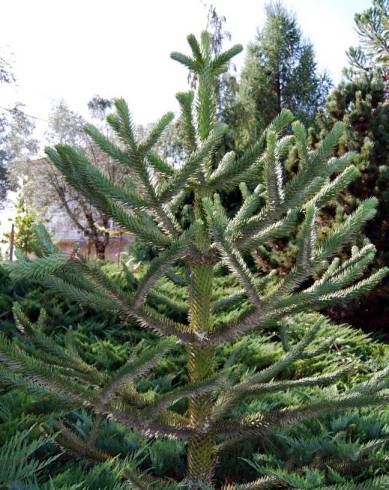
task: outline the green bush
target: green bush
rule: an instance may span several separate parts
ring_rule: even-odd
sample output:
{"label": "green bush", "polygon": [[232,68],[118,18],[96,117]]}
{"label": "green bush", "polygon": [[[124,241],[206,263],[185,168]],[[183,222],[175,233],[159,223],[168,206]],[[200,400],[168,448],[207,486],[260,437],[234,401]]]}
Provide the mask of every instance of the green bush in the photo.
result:
{"label": "green bush", "polygon": [[[216,475],[226,475],[232,479],[272,478],[283,482],[291,488],[319,488],[317,483],[328,485],[350,481],[365,482],[377,475],[384,475],[387,470],[385,443],[388,439],[389,409],[372,412],[365,410],[350,412],[335,418],[327,417],[295,425],[287,430],[274,431],[270,436],[271,450],[264,452],[261,441],[246,443],[232,449],[226,448],[221,455]],[[350,362],[363,361],[363,368],[352,373],[335,388],[316,389],[310,388],[263,397],[260,406],[254,401],[249,406],[250,411],[266,410],[330,396],[336,397],[339,393],[361,381],[385,363],[389,349],[387,345],[376,342],[367,335],[346,325],[330,324],[326,336],[334,340],[318,356],[296,362],[285,375],[290,379],[311,376],[332,371],[339,361],[339,347]],[[79,489],[123,488],[123,470],[113,462],[90,466],[66,454],[48,438],[29,459],[43,465],[42,470],[26,480],[26,485],[10,486],[5,488],[32,489]],[[138,433],[129,433],[122,424],[106,420],[101,426],[97,440],[97,447],[113,455],[135,455],[142,469],[151,468],[155,475],[181,479],[184,474],[184,446],[167,438],[147,443]],[[126,362],[133,347],[140,341],[153,344],[154,337],[132,325],[125,334],[114,327],[101,336],[101,328],[89,328],[96,320],[93,316],[81,323],[73,317],[67,326],[74,324],[73,334],[80,355],[88,362],[108,372],[113,372]],[[52,430],[53,406],[51,402],[2,385],[0,399],[0,446],[34,425],[28,436],[31,444]],[[262,334],[249,335],[232,345],[227,344],[217,352],[217,362],[222,364],[231,358],[237,375],[245,376],[254,369],[266,368],[282,356],[283,348],[279,331],[270,329]],[[166,355],[153,374],[142,380],[142,391],[152,393],[165,393],[185,379],[185,352],[177,345],[176,350]],[[67,427],[83,438],[89,433],[93,420],[87,410],[69,414],[65,420]],[[291,342],[314,323],[319,314],[294,315],[288,326]],[[160,283],[161,290],[169,290],[170,297],[179,303],[185,300],[184,288],[162,279]],[[240,288],[230,277],[221,275],[216,279],[215,296],[226,287],[231,293]],[[54,326],[51,318],[43,330],[63,342],[67,329]],[[106,269],[114,280],[124,285],[126,272],[118,266],[111,263]],[[25,291],[26,305],[31,301],[32,310],[39,307],[30,299],[41,297],[40,287],[31,285]],[[315,474],[300,474],[299,468],[327,460],[331,469],[320,467]],[[58,319],[68,306],[53,296],[50,308],[57,308]],[[236,313],[233,306],[219,312],[220,317],[229,318]],[[338,466],[348,467],[346,473],[335,471]],[[12,287],[8,287],[9,299],[13,296]],[[11,320],[7,321],[7,328],[11,331]],[[280,466],[288,469],[283,472],[279,471]],[[313,344],[318,350],[324,346]],[[241,458],[236,461],[237,451]]]}

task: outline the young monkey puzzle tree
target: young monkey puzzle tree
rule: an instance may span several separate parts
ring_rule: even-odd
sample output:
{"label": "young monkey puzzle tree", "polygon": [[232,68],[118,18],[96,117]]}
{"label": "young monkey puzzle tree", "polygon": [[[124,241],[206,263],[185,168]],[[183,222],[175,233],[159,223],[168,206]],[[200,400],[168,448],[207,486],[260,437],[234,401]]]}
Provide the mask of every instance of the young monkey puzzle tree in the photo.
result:
{"label": "young monkey puzzle tree", "polygon": [[[203,32],[200,44],[192,34],[187,38],[194,56],[173,53],[172,58],[182,63],[199,76],[196,98],[192,92],[178,94],[186,131],[185,146],[188,158],[176,169],[153,152],[153,146],[174,115],[165,114],[144,140],[137,142],[127,104],[121,99],[115,101],[116,113],[106,117],[123,144],[116,146],[90,124],[84,129],[101,149],[128,169],[130,176],[120,185],[112,182],[78,150],[66,145],[47,149],[48,156],[72,186],[111,216],[122,227],[158,249],[159,253],[141,278],[136,278],[126,271],[132,294],[126,293],[94,264],[76,256],[67,256],[54,247],[41,227],[36,230],[40,246],[35,261],[21,255],[11,269],[13,277],[33,278],[70,299],[123,315],[123,324],[130,316],[143,327],[163,337],[155,347],[138,351],[113,377],[84,362],[71,345],[59,346],[28,321],[16,305],[15,318],[29,342],[15,345],[2,338],[0,347],[1,375],[6,381],[49,396],[61,402],[56,415],[84,406],[96,413],[96,423],[85,441],[69,431],[64,423],[57,422],[61,443],[88,458],[100,460],[109,457],[95,445],[99,422],[107,416],[150,437],[178,437],[187,441],[187,476],[179,488],[259,488],[272,482],[264,478],[250,484],[215,483],[214,476],[219,451],[235,442],[251,438],[260,438],[266,442],[266,436],[273,428],[353,407],[381,405],[388,401],[387,369],[377,372],[372,379],[350,389],[336,399],[324,399],[268,412],[250,413],[234,420],[232,409],[251,397],[307,386],[324,386],[339,380],[351,367],[345,366],[333,373],[307,378],[277,381],[277,376],[297,360],[315,356],[320,350],[312,348],[312,342],[324,326],[326,320],[318,320],[298,343],[289,345],[285,323],[279,331],[284,340],[285,355],[268,368],[238,377],[228,362],[222,369],[215,360],[218,348],[247,334],[279,325],[280,321],[297,312],[315,310],[354,298],[376,286],[388,271],[383,269],[370,276],[361,277],[376,252],[373,246],[353,247],[351,257],[342,263],[334,256],[339,248],[351,243],[366,222],[375,215],[376,199],[368,199],[321,242],[316,239],[316,212],[357,176],[352,153],[331,159],[331,154],[343,131],[342,123],[335,125],[316,151],[308,151],[306,131],[301,123],[293,121],[291,134],[283,137],[294,118],[289,111],[282,111],[257,142],[238,158],[230,151],[218,162],[214,156],[226,128],[215,123],[215,78],[225,70],[228,61],[243,48],[236,46],[216,56],[211,56],[209,34]],[[265,293],[263,287],[267,278],[252,272],[245,261],[250,251],[266,241],[292,233],[297,227],[299,250],[295,266],[291,272]],[[164,394],[150,396],[141,389],[138,380],[154,368],[161,359],[178,342],[186,347],[188,383]],[[152,307],[152,299],[182,311],[182,306],[157,291],[158,281],[164,276],[188,286],[187,320],[180,323]],[[241,292],[214,302],[213,285],[217,275],[230,273],[241,283]],[[243,205],[230,219],[221,204],[217,193],[235,188],[245,182]],[[182,229],[175,217],[182,195],[190,191],[194,197],[194,220],[187,229]],[[288,182],[284,183],[282,164],[290,145],[297,142],[301,170]],[[131,483],[130,488],[178,488],[171,482],[158,481],[150,475],[142,478],[127,467],[125,476]],[[221,325],[215,322],[216,309],[235,303],[238,312],[233,320]],[[187,399],[186,409],[177,409],[176,401]],[[178,262],[183,273],[171,272]],[[332,339],[324,338],[323,346],[328,349]]]}

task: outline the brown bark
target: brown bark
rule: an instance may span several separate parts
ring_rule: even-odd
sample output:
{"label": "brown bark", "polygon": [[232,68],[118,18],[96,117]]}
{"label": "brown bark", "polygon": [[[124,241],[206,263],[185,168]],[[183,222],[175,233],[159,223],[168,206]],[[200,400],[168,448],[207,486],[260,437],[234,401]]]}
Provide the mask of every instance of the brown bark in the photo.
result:
{"label": "brown bark", "polygon": [[282,108],[282,103],[281,84],[280,75],[278,72],[276,79],[276,114],[278,114],[281,112]]}
{"label": "brown bark", "polygon": [[95,233],[92,238],[95,247],[96,257],[101,260],[105,260],[105,256],[106,248],[109,242],[109,233],[106,232],[102,234],[102,235],[98,233]]}

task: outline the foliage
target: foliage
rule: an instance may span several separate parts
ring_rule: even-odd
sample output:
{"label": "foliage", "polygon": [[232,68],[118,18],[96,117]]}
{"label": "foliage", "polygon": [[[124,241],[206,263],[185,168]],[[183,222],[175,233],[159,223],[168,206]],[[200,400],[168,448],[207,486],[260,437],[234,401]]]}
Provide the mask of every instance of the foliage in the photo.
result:
{"label": "foliage", "polygon": [[[0,201],[4,200],[11,183],[8,174],[8,164],[17,158],[25,158],[37,151],[37,141],[33,137],[33,132],[36,126],[31,119],[25,114],[23,104],[19,103],[15,103],[13,107],[0,107]],[[2,83],[10,84],[15,82],[15,77],[11,66],[3,56],[0,56],[0,87]]]}
{"label": "foliage", "polygon": [[[63,343],[63,337],[70,326],[77,327],[73,332],[78,352],[87,362],[112,373],[126,362],[132,350],[141,338],[153,340],[148,334],[133,327],[124,331],[119,322],[109,324],[109,319],[85,309],[80,316],[78,311],[36,285],[31,285],[22,305],[35,318],[42,303],[49,312],[42,328],[58,342]],[[289,441],[291,437],[298,437],[301,445],[306,444],[310,448],[323,442],[321,449],[317,447],[315,454],[322,452],[327,453],[330,444],[332,457],[340,461],[345,455],[340,451],[345,439],[353,441],[353,454],[357,454],[361,445],[370,440],[379,441],[378,437],[387,422],[387,414],[375,412],[368,415],[355,413],[342,416],[345,421],[344,425],[338,424],[338,432],[333,433],[335,422],[329,417],[287,428],[284,436],[274,433],[271,446],[266,449],[266,455],[270,454],[284,465],[291,454],[301,454]],[[363,370],[347,377],[347,386],[351,386],[365,379],[367,372],[374,372],[387,358],[387,346],[373,342],[365,335],[346,326],[329,325],[328,336],[336,335],[337,339],[329,349],[323,349],[319,357],[298,361],[288,369],[290,379],[315,375],[328,371],[339,362],[340,346],[350,362],[362,362],[365,366]],[[121,425],[110,421],[101,425],[96,446],[114,455],[119,453],[124,455],[142,450],[142,468],[152,468],[160,476],[183,477],[185,449],[176,440],[175,447],[170,439],[157,439],[158,444],[146,444],[142,437],[128,431]],[[235,344],[226,344],[218,353],[218,364],[223,364],[233,355],[235,371],[243,373],[256,369],[264,369],[280,358],[283,352],[281,340],[274,330],[245,337]],[[28,429],[33,424],[42,423],[42,410],[44,406],[41,400],[14,389],[0,395],[1,420],[0,444],[24,428]],[[175,351],[168,355],[148,379],[144,389],[161,393],[169,391],[174,384],[185,382],[185,354],[182,347],[178,347]],[[62,453],[58,462],[51,465],[40,475],[38,488],[42,488],[50,475],[57,488],[64,488],[68,485],[82,484],[87,477],[90,482],[88,465],[76,462]],[[242,476],[255,478],[260,474],[244,461],[235,459],[237,447],[220,454],[217,475]],[[315,315],[300,314],[290,319],[290,337],[294,341],[319,318]],[[88,434],[94,419],[86,410],[67,417],[67,422],[78,434]],[[372,477],[380,469],[373,459],[370,465],[365,462],[359,466],[360,471],[345,472],[354,481],[364,481]],[[158,287],[177,302],[185,300],[186,288],[171,283],[166,277]],[[219,297],[224,291],[239,292],[239,284],[227,276],[215,277],[215,294]],[[106,264],[104,269],[116,284],[126,289],[126,269],[113,264]],[[255,461],[265,457],[259,447],[247,444],[237,450],[242,458],[250,458],[252,453],[257,451]],[[268,395],[267,404],[290,404],[290,394]],[[100,465],[96,463],[97,467],[93,473],[97,487],[101,489],[108,476],[106,469],[100,480]],[[39,459],[57,454],[52,445],[45,445],[45,452],[40,451]],[[219,311],[222,321],[227,321],[236,305]],[[110,478],[118,484],[123,480],[115,470],[109,470]],[[309,387],[300,389],[302,398],[312,397]],[[321,397],[325,394],[320,390],[314,397]],[[10,284],[9,280],[2,280],[1,284]],[[160,311],[167,310],[159,304]],[[156,471],[157,465],[163,471]],[[22,294],[19,287],[18,298]],[[2,329],[6,326],[3,320]]]}
{"label": "foliage", "polygon": [[3,159],[8,163],[14,160],[19,159],[27,158],[36,152],[38,148],[38,142],[33,136],[35,128],[35,124],[29,116],[24,111],[24,104],[20,103],[16,103],[14,106],[6,110],[7,114],[4,117],[3,128],[4,134],[3,139],[4,147],[4,152]]}
{"label": "foliage", "polygon": [[47,466],[51,464],[56,458],[55,456],[51,458],[41,461],[34,459],[29,459],[31,455],[37,451],[42,445],[47,443],[47,439],[43,437],[34,439],[29,443],[27,439],[32,429],[27,431],[19,432],[13,437],[8,440],[0,449],[0,486],[8,488],[12,484],[14,484],[21,480],[24,480],[31,476],[35,476]]}
{"label": "foliage", "polygon": [[[387,73],[388,1],[373,1],[373,6],[355,17],[356,27],[361,43],[359,47],[349,51],[350,67],[345,71],[346,77],[330,94],[324,110],[318,113],[316,120],[316,129],[311,131],[310,138],[313,149],[339,121],[344,122],[346,130],[337,149],[338,157],[348,150],[359,153],[355,163],[361,175],[332,203],[337,207],[328,208],[322,217],[323,221],[344,220],[344,214],[354,209],[363,199],[372,194],[378,198],[379,204],[376,217],[364,227],[365,233],[376,247],[378,252],[373,265],[376,268],[389,264],[388,245],[389,179],[389,142],[387,128],[389,124],[389,115]],[[346,308],[339,308],[331,312],[332,316],[362,328],[384,332],[389,318],[389,311],[387,307],[388,285],[386,280],[382,287],[367,297],[354,302]]]}
{"label": "foliage", "polygon": [[[0,116],[0,174],[1,196],[1,200],[3,200],[6,194],[8,185],[8,178],[6,170],[5,165],[10,159],[10,153],[8,149],[8,141],[9,139],[6,131],[7,129],[7,112],[3,111]],[[0,84],[5,83],[11,83],[15,80],[10,65],[2,55],[0,58]]]}
{"label": "foliage", "polygon": [[290,109],[300,120],[307,124],[311,123],[318,108],[323,105],[331,83],[327,75],[318,73],[312,44],[304,40],[296,19],[293,14],[289,13],[281,3],[276,2],[267,4],[266,11],[266,21],[263,30],[258,32],[255,41],[249,45],[247,56],[241,77],[237,110],[240,114],[239,122],[242,129],[241,139],[246,142],[254,141],[262,132],[275,116],[284,108]]}
{"label": "foliage", "polygon": [[[288,429],[284,436],[276,431],[272,437],[271,451],[267,447],[266,454],[270,460],[269,453],[284,465],[291,456],[302,454],[302,446],[306,444],[305,454],[309,457],[309,449],[316,445],[313,455],[331,452],[332,458],[341,461],[344,456],[343,447],[352,448],[353,455],[357,455],[365,442],[373,439],[378,443],[387,423],[387,412],[369,414],[357,413],[340,416],[341,423],[328,416],[320,421],[307,422]],[[184,477],[184,448],[176,441],[161,439],[146,445],[142,437],[128,431],[122,426],[111,421],[100,426],[97,446],[113,455],[135,453],[143,448],[141,467],[161,467],[163,472],[157,471],[160,476],[166,475]],[[316,359],[306,359],[293,365],[288,375],[291,379],[331,370],[333,364],[339,362],[339,346],[342,345],[349,360],[357,361],[369,364],[368,371],[374,371],[385,359],[387,347],[370,341],[367,336],[348,327],[331,325],[328,329],[337,335],[337,340],[329,350],[323,350],[321,356]],[[83,358],[111,372],[125,363],[137,341],[136,330],[124,344],[120,324],[100,339],[89,330],[87,322],[75,332],[78,349]],[[255,368],[265,368],[281,357],[283,350],[279,337],[275,342],[274,333],[247,336],[234,345],[225,345],[219,354],[218,363],[224,363],[233,354],[235,369],[243,373]],[[30,396],[14,389],[0,397],[2,431],[0,435],[0,443],[12,437],[16,432],[37,422],[42,423],[42,399],[39,403]],[[58,488],[82,483],[89,473],[88,465],[76,462],[62,454],[58,462],[51,465],[40,475],[38,488],[42,488],[49,475]],[[159,393],[170,389],[177,373],[177,352],[169,356],[164,365],[160,365],[153,376],[148,378],[148,388]],[[231,450],[221,453],[217,473],[221,475],[235,476],[244,474],[253,478],[262,473],[250,468],[244,460],[235,461],[236,447]],[[77,434],[88,434],[94,419],[85,411],[67,417],[67,422]],[[290,328],[292,335],[297,337],[318,318],[314,315],[299,315],[291,319]],[[357,472],[345,473],[355,481],[365,481],[380,470],[373,458],[371,464],[360,464]],[[247,444],[238,450],[242,458],[251,457],[251,453],[257,451],[255,462],[266,456],[255,444],[251,446]],[[277,393],[267,400],[268,405],[290,404],[290,395]],[[112,265],[110,275],[119,285],[125,281],[125,272]],[[180,299],[180,287],[174,286],[166,278],[163,287],[170,288],[170,294]],[[108,474],[100,479],[99,463],[93,473],[97,487],[101,489]],[[364,379],[366,375],[362,372],[348,378],[347,385],[352,385]],[[52,445],[45,445],[45,451],[40,453],[40,458],[50,457],[56,454]],[[217,290],[229,286],[228,278],[220,277],[217,281]],[[116,470],[108,470],[117,485],[122,481]],[[180,379],[185,380],[184,358],[180,362]],[[301,389],[301,397],[311,397],[310,387]],[[45,330],[53,335],[52,326],[46,321]],[[62,329],[57,330],[57,341],[66,332]],[[321,391],[314,396],[323,396]],[[300,448],[294,450],[299,442]]]}
{"label": "foliage", "polygon": [[346,74],[350,77],[356,74],[366,73],[381,66],[387,77],[389,64],[389,27],[388,23],[389,15],[389,4],[388,0],[373,0],[372,6],[361,13],[357,13],[354,18],[358,35],[360,40],[360,45],[356,47],[351,47],[347,53],[350,64],[350,69],[346,70]]}
{"label": "foliage", "polygon": [[111,100],[105,98],[98,95],[95,95],[88,103],[88,108],[93,117],[98,119],[103,120],[106,115],[106,111],[111,108],[113,104]]}
{"label": "foliage", "polygon": [[345,122],[346,130],[338,149],[338,154],[348,151],[358,151],[357,167],[361,175],[350,187],[349,197],[343,197],[345,204],[352,209],[371,192],[380,200],[379,211],[376,217],[367,228],[367,233],[381,253],[385,253],[387,240],[386,236],[388,225],[386,216],[389,210],[389,198],[387,191],[389,180],[389,162],[388,158],[389,140],[385,129],[389,122],[389,107],[385,101],[384,83],[379,73],[373,72],[372,74],[362,75],[350,81],[344,81],[331,93],[328,99],[325,112],[319,114],[317,119],[321,129],[320,138],[324,137],[338,121]]}
{"label": "foliage", "polygon": [[[32,395],[56,404],[50,414],[61,445],[84,460],[111,461],[113,456],[96,446],[100,429],[109,419],[150,439],[168,437],[184,441],[186,465],[185,475],[173,474],[173,481],[159,478],[158,471],[166,473],[164,465],[145,475],[141,465],[125,465],[123,476],[135,488],[218,488],[257,488],[257,483],[227,481],[227,473],[215,477],[217,457],[244,442],[250,444],[260,440],[265,450],[270,450],[273,435],[302,423],[357,408],[386,406],[388,398],[388,370],[381,363],[365,378],[361,367],[347,356],[347,343],[342,355],[319,372],[314,370],[324,350],[342,348],[328,320],[319,314],[294,333],[290,320],[298,313],[323,309],[330,305],[347,302],[377,286],[388,271],[383,268],[370,275],[365,271],[374,258],[375,248],[371,244],[351,248],[349,258],[341,262],[336,253],[354,242],[364,224],[375,216],[377,201],[373,198],[367,199],[322,239],[318,233],[317,212],[357,177],[354,153],[331,157],[344,131],[344,124],[337,123],[315,151],[309,151],[305,127],[286,109],[279,114],[255,144],[238,157],[231,151],[219,159],[218,149],[226,127],[216,122],[215,78],[227,69],[228,61],[242,49],[239,45],[212,57],[208,32],[203,32],[200,43],[193,35],[187,37],[193,56],[173,52],[171,57],[198,74],[197,93],[178,98],[186,121],[185,160],[179,168],[153,156],[154,145],[174,115],[165,114],[143,140],[136,139],[129,109],[122,98],[115,101],[116,112],[106,118],[118,139],[113,141],[89,124],[85,130],[102,151],[126,168],[129,177],[121,183],[108,178],[79,148],[61,144],[46,150],[49,158],[71,186],[125,229],[154,246],[158,254],[138,277],[124,266],[125,288],[93,262],[58,251],[42,226],[36,229],[39,244],[34,261],[21,254],[10,269],[11,278],[34,280],[72,301],[118,316],[125,331],[130,320],[161,339],[124,346],[131,349],[125,363],[112,372],[82,356],[73,331],[67,331],[62,344],[44,333],[45,313],[33,324],[18,304],[13,308],[19,334],[13,341],[0,336],[1,378],[5,384],[29,391]],[[298,251],[294,268],[284,278],[251,270],[244,258],[264,242],[297,233]],[[241,370],[234,365],[234,354],[219,364],[220,351],[253,335],[276,331],[282,345],[272,351],[277,355],[269,364]],[[242,182],[243,204],[232,217],[228,217],[217,193],[238,187]],[[184,191],[194,193],[194,219],[184,227],[176,217]],[[285,183],[283,168],[290,145],[296,142],[299,158],[297,174]],[[94,418],[88,433],[73,430],[71,414],[84,409]],[[160,390],[151,389],[158,369],[167,369],[170,352],[176,369]],[[164,276],[182,289],[180,301],[163,291]],[[293,367],[304,361],[312,363],[312,375],[291,377]],[[169,448],[178,467],[180,443]],[[352,372],[363,377],[350,387],[346,383]],[[219,275],[225,279],[224,287],[216,288]],[[155,450],[163,454],[159,441]],[[284,137],[291,124],[292,134]],[[305,473],[301,465],[295,471]]]}
{"label": "foliage", "polygon": [[29,253],[33,251],[34,237],[34,227],[36,223],[36,217],[35,213],[26,209],[23,199],[19,199],[15,209],[17,213],[14,219],[14,234],[12,238],[11,233],[4,233],[4,238],[3,243],[8,242],[13,239],[16,247],[25,253]]}

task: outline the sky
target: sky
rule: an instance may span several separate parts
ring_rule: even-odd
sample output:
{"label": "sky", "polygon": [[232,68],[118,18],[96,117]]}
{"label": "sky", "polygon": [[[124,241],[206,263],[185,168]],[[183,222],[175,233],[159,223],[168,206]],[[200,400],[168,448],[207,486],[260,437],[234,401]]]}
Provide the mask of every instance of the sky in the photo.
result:
{"label": "sky", "polygon": [[[25,112],[36,119],[38,137],[43,138],[51,105],[63,98],[72,110],[88,117],[87,102],[96,94],[109,98],[124,97],[128,102],[136,124],[146,124],[156,120],[165,112],[172,110],[178,113],[178,105],[174,96],[177,91],[187,90],[187,70],[169,58],[171,51],[189,52],[185,37],[190,33],[199,34],[206,26],[207,5],[205,0],[0,0],[0,54],[7,57],[13,66],[17,81],[17,85],[0,84],[0,107],[9,107],[17,101],[26,104]],[[357,42],[353,19],[355,13],[370,7],[370,0],[284,0],[285,6],[296,14],[304,35],[313,43],[320,69],[328,71],[334,82],[340,81],[341,72],[347,61],[345,50]],[[263,27],[265,0],[210,0],[220,14],[226,17],[225,29],[232,33],[231,43],[239,43],[245,46],[255,38],[257,29]],[[10,221],[15,214],[16,193],[10,193],[5,209],[0,210],[0,234],[10,229]],[[245,57],[244,51],[234,59],[238,71],[242,67]]]}
{"label": "sky", "polygon": [[[178,109],[174,94],[187,88],[186,69],[169,58],[170,51],[188,51],[186,36],[192,32],[197,34],[205,28],[207,8],[204,0],[1,0],[0,47],[4,54],[9,54],[17,79],[17,85],[13,87],[0,86],[0,107],[6,107],[18,100],[26,104],[26,113],[36,117],[41,130],[45,127],[50,107],[54,102],[62,98],[77,112],[87,116],[87,103],[95,93],[105,97],[123,96],[128,102],[136,123],[145,124],[154,121],[166,111]],[[339,81],[342,69],[346,64],[345,50],[357,41],[353,20],[354,14],[368,8],[371,0],[284,0],[284,4],[296,14],[304,35],[313,42],[319,67],[327,71],[335,82]],[[211,0],[219,13],[227,17],[225,28],[232,33],[232,43],[240,43],[246,46],[255,36],[256,30],[263,25],[265,0]],[[238,69],[243,65],[245,53],[235,58]]]}

